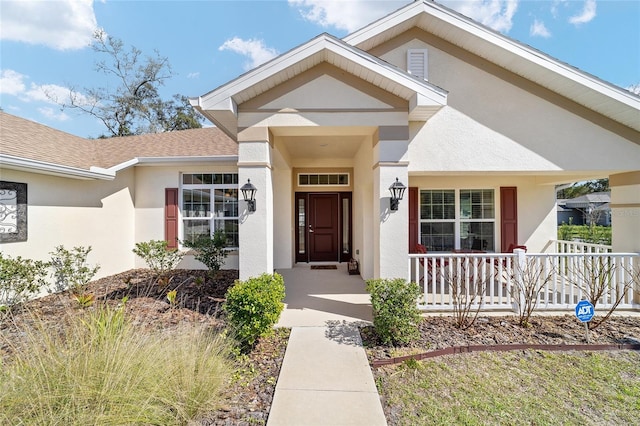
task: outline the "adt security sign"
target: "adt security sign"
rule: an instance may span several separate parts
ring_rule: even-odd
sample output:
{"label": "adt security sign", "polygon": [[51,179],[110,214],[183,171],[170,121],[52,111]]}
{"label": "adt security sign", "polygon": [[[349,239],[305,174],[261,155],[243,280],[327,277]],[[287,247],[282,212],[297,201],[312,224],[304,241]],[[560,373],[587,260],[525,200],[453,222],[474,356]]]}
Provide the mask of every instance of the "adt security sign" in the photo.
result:
{"label": "adt security sign", "polygon": [[594,307],[592,303],[587,300],[581,300],[576,306],[575,310],[575,314],[579,321],[584,322],[590,322],[594,315]]}

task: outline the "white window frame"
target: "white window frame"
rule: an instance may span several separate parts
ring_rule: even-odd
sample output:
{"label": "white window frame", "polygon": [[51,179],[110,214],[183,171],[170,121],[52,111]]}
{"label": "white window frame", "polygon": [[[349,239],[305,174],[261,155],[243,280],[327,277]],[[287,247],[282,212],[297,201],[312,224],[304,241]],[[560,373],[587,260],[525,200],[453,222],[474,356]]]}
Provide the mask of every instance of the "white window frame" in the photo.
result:
{"label": "white window frame", "polygon": [[[179,178],[179,213],[180,227],[179,231],[180,239],[180,247],[184,248],[181,242],[185,239],[185,221],[209,222],[210,236],[218,229],[224,229],[224,226],[220,228],[216,228],[216,222],[235,221],[239,227],[240,211],[239,207],[240,199],[240,187],[239,183],[225,184],[206,184],[202,183],[194,184],[184,184],[184,175],[190,175],[207,174],[205,175],[227,174],[236,175],[235,181],[238,182],[238,171],[209,171],[207,172],[181,172]],[[210,202],[209,215],[201,217],[190,217],[185,215],[183,211],[184,207],[184,190],[190,190],[199,189],[208,189],[210,192]],[[226,190],[229,189],[236,189],[238,196],[237,216],[224,216],[220,217],[215,215],[215,190]],[[226,247],[225,249],[231,251],[238,250],[239,247]]]}
{"label": "white window frame", "polygon": [[[418,197],[418,216],[419,221],[418,230],[418,242],[422,244],[421,236],[423,223],[454,223],[454,250],[461,250],[461,224],[471,222],[493,223],[493,235],[494,251],[497,247],[498,243],[498,211],[499,201],[497,198],[498,191],[494,188],[490,187],[476,188],[471,188],[466,187],[462,188],[419,188]],[[422,205],[421,200],[422,191],[454,191],[454,219],[422,219],[421,214],[421,209]],[[466,218],[461,217],[461,200],[460,196],[462,191],[484,191],[489,190],[493,192],[493,218],[478,219]]]}

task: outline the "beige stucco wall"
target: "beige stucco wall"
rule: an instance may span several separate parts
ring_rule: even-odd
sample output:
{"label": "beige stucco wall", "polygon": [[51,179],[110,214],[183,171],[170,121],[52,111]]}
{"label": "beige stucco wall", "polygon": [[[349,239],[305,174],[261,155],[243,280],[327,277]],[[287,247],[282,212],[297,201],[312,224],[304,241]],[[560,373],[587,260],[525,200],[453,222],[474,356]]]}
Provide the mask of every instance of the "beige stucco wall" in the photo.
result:
{"label": "beige stucco wall", "polygon": [[61,244],[68,249],[78,246],[93,247],[87,259],[90,264],[100,264],[100,269],[96,277],[106,276],[134,268],[134,256],[131,251],[134,244],[134,203],[135,191],[133,170],[122,171],[114,181],[80,180],[2,169],[2,180],[27,183],[28,203],[28,238],[27,242],[2,243],[2,252],[9,255],[41,260],[49,260],[51,251]]}
{"label": "beige stucco wall", "polygon": [[406,50],[410,48],[428,48],[429,81],[449,92],[447,105],[425,124],[414,123],[412,127],[413,140],[410,146],[410,171],[530,171],[543,172],[576,171],[636,170],[640,161],[640,136],[635,142],[625,139],[595,123],[592,117],[585,118],[582,110],[567,100],[551,95],[529,83],[525,83],[495,67],[491,69],[497,76],[483,69],[486,65],[473,56],[461,53],[456,57],[420,40],[412,39],[381,55],[383,59],[406,70]]}
{"label": "beige stucco wall", "polygon": [[542,252],[551,238],[555,240],[557,233],[557,218],[555,192],[553,186],[539,184],[536,177],[530,176],[475,176],[410,176],[410,182],[409,186],[421,189],[493,189],[495,196],[496,215],[495,219],[496,239],[496,252],[504,248],[499,247],[500,241],[500,186],[517,186],[518,202],[518,242],[527,246],[529,252]]}
{"label": "beige stucco wall", "polygon": [[[181,173],[212,173],[237,172],[237,166],[228,163],[212,164],[203,163],[199,165],[177,166],[147,166],[135,168],[135,224],[134,241],[131,245],[132,249],[135,243],[153,240],[164,240],[164,214],[165,188],[179,188]],[[206,269],[202,263],[195,261],[191,255],[187,255],[180,264],[179,268],[196,269]],[[223,267],[225,269],[238,269],[238,252],[230,252]],[[135,256],[135,267],[147,267],[143,260]],[[181,215],[179,225],[179,235],[183,236]]]}

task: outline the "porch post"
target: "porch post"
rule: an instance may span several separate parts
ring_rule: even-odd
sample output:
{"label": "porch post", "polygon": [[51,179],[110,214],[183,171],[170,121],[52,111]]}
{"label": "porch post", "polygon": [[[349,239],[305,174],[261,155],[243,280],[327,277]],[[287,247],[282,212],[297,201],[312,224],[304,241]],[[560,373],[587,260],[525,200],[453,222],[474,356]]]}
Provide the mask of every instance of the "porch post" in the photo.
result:
{"label": "porch post", "polygon": [[[612,175],[608,178],[611,190],[612,240],[613,252],[631,252],[640,253],[640,171]],[[634,303],[640,303],[640,290],[636,288],[634,295]]]}
{"label": "porch post", "polygon": [[239,188],[249,180],[257,189],[255,196],[257,209],[253,212],[249,212],[240,192],[239,213],[239,278],[242,280],[265,273],[273,273],[273,192],[271,162],[271,149],[268,128],[249,128],[238,132],[238,168]]}
{"label": "porch post", "polygon": [[391,194],[388,188],[395,182],[396,178],[407,187],[409,187],[408,167],[407,155],[409,136],[409,130],[407,126],[387,126],[379,128],[377,142],[374,147],[374,188],[373,207],[374,229],[374,276],[381,278],[398,278],[409,279],[408,257],[408,233],[409,207],[408,193],[405,192],[405,197],[399,202],[398,209],[394,211],[390,210],[390,202]]}

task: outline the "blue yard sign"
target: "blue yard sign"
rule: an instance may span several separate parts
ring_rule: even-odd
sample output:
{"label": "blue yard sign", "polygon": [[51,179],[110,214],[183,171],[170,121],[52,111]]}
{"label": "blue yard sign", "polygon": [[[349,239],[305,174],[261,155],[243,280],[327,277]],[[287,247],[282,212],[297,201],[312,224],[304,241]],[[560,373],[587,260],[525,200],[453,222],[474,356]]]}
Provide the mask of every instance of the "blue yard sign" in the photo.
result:
{"label": "blue yard sign", "polygon": [[579,321],[584,322],[590,322],[594,315],[594,307],[592,303],[587,300],[580,300],[576,306],[575,310],[575,314]]}

